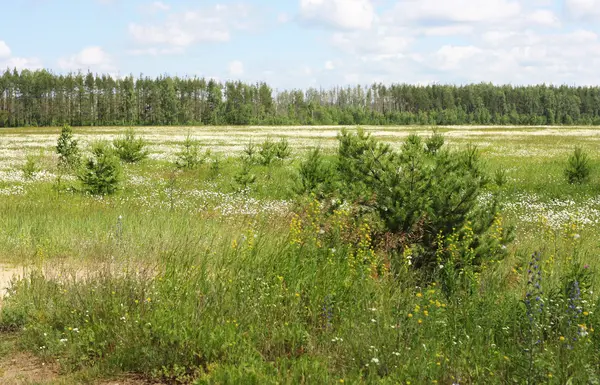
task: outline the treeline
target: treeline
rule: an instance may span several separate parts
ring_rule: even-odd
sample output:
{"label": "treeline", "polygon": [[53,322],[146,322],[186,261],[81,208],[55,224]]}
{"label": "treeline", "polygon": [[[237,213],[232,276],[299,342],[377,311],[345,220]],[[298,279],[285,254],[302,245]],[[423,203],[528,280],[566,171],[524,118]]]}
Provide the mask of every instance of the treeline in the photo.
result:
{"label": "treeline", "polygon": [[186,78],[162,76],[156,78],[131,76],[120,78],[103,75],[75,73],[60,75],[46,71],[8,70],[0,77],[0,126],[8,127],[27,126],[50,126],[68,124],[76,126],[125,125],[363,125],[409,125],[413,124],[436,125],[480,124],[515,125],[600,125],[600,87],[537,86],[498,86],[483,83],[460,86],[446,85],[419,86],[404,84],[360,86],[342,88],[275,91],[265,83],[220,82],[202,78]]}

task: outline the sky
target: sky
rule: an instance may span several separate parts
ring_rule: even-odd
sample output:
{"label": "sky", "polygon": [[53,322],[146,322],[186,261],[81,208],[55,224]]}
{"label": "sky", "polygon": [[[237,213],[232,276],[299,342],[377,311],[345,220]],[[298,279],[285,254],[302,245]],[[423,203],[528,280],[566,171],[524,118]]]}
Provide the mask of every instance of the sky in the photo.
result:
{"label": "sky", "polygon": [[55,73],[82,72],[108,73],[114,76],[165,75],[192,76],[250,82],[265,81],[277,89],[339,86],[374,83],[455,84],[490,82],[497,84],[546,84],[600,85],[600,0],[206,0],[4,0],[1,8],[0,39],[0,68],[36,69],[45,68]]}

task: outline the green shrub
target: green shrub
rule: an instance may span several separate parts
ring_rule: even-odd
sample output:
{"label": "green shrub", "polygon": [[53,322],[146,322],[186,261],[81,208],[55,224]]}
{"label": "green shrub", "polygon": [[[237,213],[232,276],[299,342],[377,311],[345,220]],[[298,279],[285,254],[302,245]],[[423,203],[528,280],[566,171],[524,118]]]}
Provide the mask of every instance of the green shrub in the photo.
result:
{"label": "green shrub", "polygon": [[267,166],[271,164],[276,158],[278,153],[278,148],[277,144],[273,142],[269,137],[260,145],[259,153],[260,157],[260,162],[263,166]]}
{"label": "green shrub", "polygon": [[466,264],[479,265],[483,260],[496,258],[503,254],[501,246],[512,240],[510,228],[504,228],[498,236],[492,238],[489,234],[499,213],[497,200],[493,199],[484,204],[478,200],[487,181],[477,149],[471,146],[461,151],[451,151],[441,148],[430,154],[419,136],[413,134],[408,137],[399,152],[393,151],[389,145],[380,143],[360,129],[355,135],[343,130],[339,136],[339,143],[336,175],[337,185],[334,192],[347,201],[354,202],[363,208],[363,213],[376,213],[383,224],[384,232],[399,239],[396,250],[413,249],[412,262],[415,267],[431,272],[446,264],[444,259],[452,257],[445,249],[439,250],[441,240],[455,234],[461,241],[452,243],[461,247],[461,256],[474,252],[467,260],[455,263],[458,267]]}
{"label": "green shrub", "polygon": [[591,170],[588,154],[584,152],[581,147],[577,146],[572,153],[568,159],[568,164],[564,172],[567,180],[569,184],[583,184],[588,182],[590,178]]}
{"label": "green shrub", "polygon": [[25,164],[21,167],[21,170],[25,179],[28,180],[32,179],[39,170],[38,164],[39,158],[28,153]]}
{"label": "green shrub", "polygon": [[427,139],[425,143],[426,143],[426,148],[427,152],[433,155],[434,155],[442,148],[445,143],[444,135],[440,134],[437,130],[434,130],[432,136]]}
{"label": "green shrub", "polygon": [[331,171],[325,161],[320,148],[317,147],[309,151],[305,159],[301,162],[298,170],[299,178],[299,182],[296,188],[297,192],[301,194],[308,193],[321,197],[328,189],[328,185],[331,181],[332,176]]}
{"label": "green shrub", "polygon": [[84,191],[94,195],[107,195],[115,193],[119,189],[119,185],[122,180],[122,168],[119,159],[106,142],[97,142],[92,145],[92,157],[88,158],[78,176]]}
{"label": "green shrub", "polygon": [[195,169],[204,163],[207,155],[203,156],[200,153],[200,143],[198,140],[194,139],[188,134],[182,145],[181,151],[177,154],[176,167],[182,169],[189,169],[187,170]]}
{"label": "green shrub", "polygon": [[288,159],[291,155],[291,149],[288,142],[286,138],[281,138],[279,142],[278,143],[277,141],[275,153],[276,151],[276,157],[281,160],[283,160]]}
{"label": "green shrub", "polygon": [[116,153],[122,161],[129,163],[136,163],[148,157],[148,150],[145,148],[147,144],[144,139],[140,137],[136,137],[134,129],[130,128],[121,136],[113,140],[113,144]]}
{"label": "green shrub", "polygon": [[72,128],[68,125],[64,125],[57,142],[56,150],[59,155],[59,167],[73,169],[80,165],[80,151],[78,145],[78,141],[74,138]]}
{"label": "green shrub", "polygon": [[252,173],[252,166],[250,162],[245,157],[242,161],[242,166],[240,170],[234,175],[234,180],[238,186],[240,191],[245,190],[256,181],[256,175]]}
{"label": "green shrub", "polygon": [[247,162],[252,163],[254,163],[258,151],[256,146],[251,139],[246,145],[243,150],[243,156]]}
{"label": "green shrub", "polygon": [[214,178],[214,177],[218,176],[221,171],[222,167],[222,161],[221,157],[217,154],[216,154],[211,158],[210,171],[210,176]]}
{"label": "green shrub", "polygon": [[502,187],[506,184],[508,180],[507,177],[506,170],[501,168],[502,169],[497,169],[494,174],[494,182],[498,187]]}

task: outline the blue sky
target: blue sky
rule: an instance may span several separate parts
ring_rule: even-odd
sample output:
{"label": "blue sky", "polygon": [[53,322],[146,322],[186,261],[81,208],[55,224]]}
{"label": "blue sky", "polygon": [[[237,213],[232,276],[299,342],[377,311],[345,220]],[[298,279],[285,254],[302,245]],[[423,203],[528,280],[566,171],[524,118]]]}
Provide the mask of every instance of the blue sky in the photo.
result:
{"label": "blue sky", "polygon": [[82,70],[116,75],[139,74],[154,76],[162,74],[213,77],[221,80],[238,79],[251,82],[266,81],[278,88],[328,87],[336,85],[403,82],[412,83],[466,83],[483,81],[518,84],[546,83],[563,84],[600,84],[600,10],[600,0],[251,0],[22,0],[3,2],[0,29],[0,68],[46,68],[58,73]]}

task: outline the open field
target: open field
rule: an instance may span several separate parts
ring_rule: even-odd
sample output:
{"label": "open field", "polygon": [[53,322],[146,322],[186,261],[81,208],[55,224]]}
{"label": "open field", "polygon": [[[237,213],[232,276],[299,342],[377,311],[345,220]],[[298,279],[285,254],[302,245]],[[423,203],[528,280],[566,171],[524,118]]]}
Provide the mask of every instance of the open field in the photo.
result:
{"label": "open field", "polygon": [[[53,383],[100,383],[125,374],[125,383],[347,383],[459,384],[480,383],[597,383],[600,379],[600,353],[594,327],[600,318],[594,277],[600,266],[600,129],[585,127],[548,127],[490,126],[438,127],[450,149],[459,151],[471,143],[479,148],[483,168],[492,180],[477,197],[483,204],[498,195],[503,207],[496,231],[514,226],[514,239],[507,244],[502,258],[492,258],[465,275],[473,274],[469,288],[448,294],[441,276],[425,279],[411,263],[407,249],[389,253],[375,245],[376,226],[349,219],[344,232],[329,234],[345,214],[331,218],[296,192],[299,165],[312,147],[321,146],[328,159],[335,159],[340,126],[304,126],[300,127],[139,127],[135,131],[148,142],[149,158],[137,163],[124,165],[123,189],[110,196],[91,196],[74,191],[78,178],[58,170],[55,148],[61,128],[0,129],[0,294],[9,293],[0,304],[0,332],[12,342],[0,346],[0,384],[6,363],[24,353],[34,364],[52,367]],[[291,158],[268,165],[251,165],[256,181],[244,189],[235,181],[243,171],[241,155],[250,141],[258,145],[268,139],[286,138],[292,150]],[[577,144],[590,155],[591,180],[583,185],[569,185],[563,175],[567,159]],[[174,163],[188,133],[200,141],[202,150],[212,150],[205,163],[193,170],[176,171]],[[431,135],[429,127],[372,127],[363,128],[398,151],[410,134]],[[75,137],[88,156],[88,146],[98,140],[114,140],[124,129],[111,127],[74,128]],[[36,157],[37,171],[28,178],[22,170],[29,156]],[[504,170],[506,181],[501,187],[492,183],[497,170]],[[25,278],[8,290],[13,272]],[[533,284],[543,287],[540,293],[532,289]],[[539,250],[539,262],[530,256]],[[577,281],[577,294],[570,290]]]}

